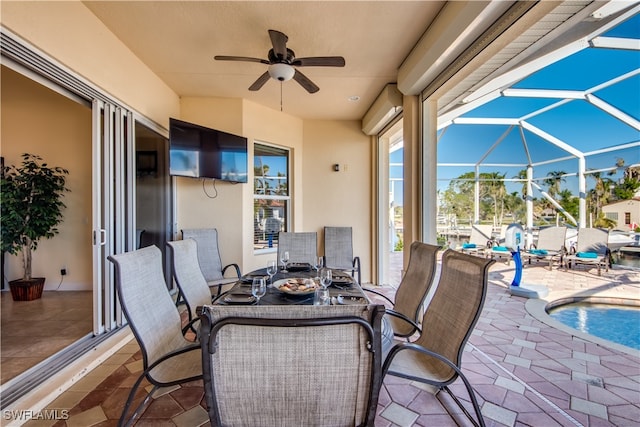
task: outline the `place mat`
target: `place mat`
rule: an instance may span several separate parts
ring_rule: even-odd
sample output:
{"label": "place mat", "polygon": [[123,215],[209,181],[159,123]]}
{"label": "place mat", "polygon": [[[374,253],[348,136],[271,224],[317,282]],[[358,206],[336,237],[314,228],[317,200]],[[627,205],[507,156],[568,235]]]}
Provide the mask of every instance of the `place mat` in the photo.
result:
{"label": "place mat", "polygon": [[253,295],[242,293],[232,293],[225,295],[222,299],[222,301],[227,304],[242,305],[251,305],[255,303],[257,299]]}
{"label": "place mat", "polygon": [[288,263],[286,269],[290,272],[310,271],[312,266],[308,263],[290,263],[289,265]]}

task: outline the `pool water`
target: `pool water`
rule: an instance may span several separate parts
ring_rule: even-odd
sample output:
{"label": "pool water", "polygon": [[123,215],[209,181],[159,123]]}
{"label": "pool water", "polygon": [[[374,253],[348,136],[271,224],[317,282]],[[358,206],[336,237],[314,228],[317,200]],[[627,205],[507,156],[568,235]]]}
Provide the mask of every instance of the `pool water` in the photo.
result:
{"label": "pool water", "polygon": [[630,307],[618,305],[579,302],[559,306],[551,309],[548,314],[556,320],[574,329],[623,345],[640,350],[640,307]]}

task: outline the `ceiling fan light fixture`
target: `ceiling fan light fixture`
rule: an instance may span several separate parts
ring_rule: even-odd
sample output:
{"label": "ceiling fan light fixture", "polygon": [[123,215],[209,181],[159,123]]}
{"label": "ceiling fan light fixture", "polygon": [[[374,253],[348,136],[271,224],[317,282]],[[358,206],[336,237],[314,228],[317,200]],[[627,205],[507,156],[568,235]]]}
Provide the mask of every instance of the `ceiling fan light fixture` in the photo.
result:
{"label": "ceiling fan light fixture", "polygon": [[281,81],[287,81],[292,79],[295,73],[294,67],[288,64],[282,63],[277,63],[269,65],[268,72],[271,77],[276,80]]}

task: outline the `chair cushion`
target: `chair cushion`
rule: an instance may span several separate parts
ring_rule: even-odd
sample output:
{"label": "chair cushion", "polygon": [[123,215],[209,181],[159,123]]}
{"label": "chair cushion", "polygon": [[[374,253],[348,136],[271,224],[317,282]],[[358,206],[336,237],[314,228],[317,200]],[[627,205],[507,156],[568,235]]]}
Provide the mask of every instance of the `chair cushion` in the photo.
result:
{"label": "chair cushion", "polygon": [[598,254],[594,252],[578,252],[576,255],[577,257],[582,258],[590,258],[594,259],[598,257]]}
{"label": "chair cushion", "polygon": [[462,246],[463,249],[476,248],[476,244],[470,243],[464,243]]}
{"label": "chair cushion", "polygon": [[529,251],[529,252],[534,255],[547,255],[548,253],[548,251],[543,249],[533,249]]}

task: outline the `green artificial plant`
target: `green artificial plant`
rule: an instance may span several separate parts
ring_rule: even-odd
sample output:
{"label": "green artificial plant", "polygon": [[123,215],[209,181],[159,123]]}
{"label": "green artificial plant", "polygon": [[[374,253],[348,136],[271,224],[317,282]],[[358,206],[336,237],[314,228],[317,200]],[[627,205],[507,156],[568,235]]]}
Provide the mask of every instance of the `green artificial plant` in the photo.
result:
{"label": "green artificial plant", "polygon": [[66,187],[66,177],[69,171],[60,167],[48,167],[39,156],[25,152],[22,156],[22,164],[18,166],[12,165],[3,167],[0,182],[1,238],[1,250],[14,255],[22,253],[23,269],[23,280],[27,281],[32,279],[32,251],[36,251],[40,238],[51,238],[58,233],[57,225],[63,220],[62,210],[66,207],[62,200],[63,193],[70,190]]}

